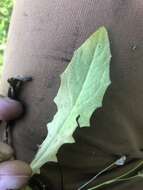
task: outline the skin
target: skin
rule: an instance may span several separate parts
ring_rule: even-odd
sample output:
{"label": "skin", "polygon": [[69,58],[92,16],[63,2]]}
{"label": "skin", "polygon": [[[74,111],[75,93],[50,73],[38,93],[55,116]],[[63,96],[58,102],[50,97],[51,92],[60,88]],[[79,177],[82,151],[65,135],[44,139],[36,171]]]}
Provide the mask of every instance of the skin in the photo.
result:
{"label": "skin", "polygon": [[24,162],[16,160],[12,160],[14,161],[6,161],[1,163],[0,166],[0,174],[1,178],[0,183],[0,189],[4,190],[11,189],[19,189],[23,187],[27,184],[28,181],[31,176],[32,172],[30,167],[29,166],[29,165]]}
{"label": "skin", "polygon": [[7,97],[3,97],[1,98],[0,96],[0,121],[9,121],[14,120],[21,116],[23,112],[23,107],[21,103],[17,101],[11,99]]}
{"label": "skin", "polygon": [[[3,142],[0,142],[0,189],[4,190],[13,189],[19,189],[25,186],[28,182],[32,174],[32,171],[30,167],[27,163],[18,160],[14,160],[14,151],[12,147],[8,144]],[[0,106],[1,106],[0,110],[0,114],[2,121],[7,121],[7,122],[11,119],[13,119],[18,117],[19,113],[18,111],[20,111],[21,114],[22,108],[20,102],[13,100],[12,100],[9,98],[1,97],[0,100]],[[20,106],[20,110],[19,108]]]}

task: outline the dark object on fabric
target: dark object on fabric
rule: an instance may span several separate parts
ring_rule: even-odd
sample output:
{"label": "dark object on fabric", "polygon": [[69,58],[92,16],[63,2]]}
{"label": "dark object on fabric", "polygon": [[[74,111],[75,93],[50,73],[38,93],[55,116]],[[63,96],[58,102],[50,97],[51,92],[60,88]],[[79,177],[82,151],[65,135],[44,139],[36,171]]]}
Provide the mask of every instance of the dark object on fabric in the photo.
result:
{"label": "dark object on fabric", "polygon": [[[59,164],[46,163],[41,172],[41,176],[44,176],[52,185],[51,190],[75,190],[81,185],[122,155],[126,155],[129,161],[127,165],[118,169],[112,170],[106,174],[108,179],[108,177],[118,175],[124,171],[128,166],[131,170],[132,164],[136,164],[136,159],[143,159],[143,84],[143,45],[142,41],[143,35],[143,4],[142,0],[117,0],[108,0],[104,1],[100,0],[62,0],[58,1],[48,0],[38,1],[26,0],[22,0],[16,2],[9,34],[8,46],[6,53],[5,66],[2,79],[2,89],[1,91],[4,95],[7,91],[6,80],[10,77],[17,75],[32,75],[34,79],[21,93],[21,98],[27,106],[27,114],[22,120],[17,122],[13,132],[14,145],[17,153],[17,158],[23,160],[30,162],[33,158],[38,148],[38,144],[42,142],[46,136],[47,132],[46,125],[53,117],[56,112],[56,107],[53,101],[59,87],[60,81],[60,75],[72,58],[74,50],[78,48],[91,34],[97,30],[99,26],[105,25],[108,29],[111,43],[112,56],[111,69],[111,76],[112,84],[108,89],[103,102],[103,107],[97,110],[93,115],[91,119],[91,127],[77,130],[74,135],[76,140],[76,144],[68,144],[63,146],[58,153]],[[143,182],[142,178],[128,182],[124,182],[105,188],[107,190],[142,190]],[[97,179],[96,183],[100,182]]]}
{"label": "dark object on fabric", "polygon": [[36,174],[31,178],[30,182],[29,180],[29,185],[32,189],[37,190],[46,190],[47,189],[48,190],[47,184],[49,183],[45,180],[44,181],[44,177],[40,175]]}

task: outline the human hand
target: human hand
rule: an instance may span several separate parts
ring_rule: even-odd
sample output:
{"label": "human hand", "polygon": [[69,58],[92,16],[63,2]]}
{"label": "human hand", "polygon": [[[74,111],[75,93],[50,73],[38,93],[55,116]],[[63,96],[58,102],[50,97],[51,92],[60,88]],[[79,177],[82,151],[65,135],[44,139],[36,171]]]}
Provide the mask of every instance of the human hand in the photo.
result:
{"label": "human hand", "polygon": [[[0,142],[0,190],[16,189],[20,189],[24,187],[28,182],[28,181],[32,174],[32,171],[29,165],[26,163],[22,161],[16,160],[14,160],[14,151],[12,147],[6,143],[2,142]],[[0,102],[0,121],[3,122],[8,122],[14,120],[19,117],[22,113],[23,109],[21,103],[15,100],[13,100],[7,97],[2,97],[1,95]]]}
{"label": "human hand", "polygon": [[5,161],[1,163],[0,164],[0,189],[3,190],[16,189],[20,189],[27,185],[28,181],[32,174],[32,171],[29,165],[26,163],[22,161],[17,160],[14,160],[10,161]]}

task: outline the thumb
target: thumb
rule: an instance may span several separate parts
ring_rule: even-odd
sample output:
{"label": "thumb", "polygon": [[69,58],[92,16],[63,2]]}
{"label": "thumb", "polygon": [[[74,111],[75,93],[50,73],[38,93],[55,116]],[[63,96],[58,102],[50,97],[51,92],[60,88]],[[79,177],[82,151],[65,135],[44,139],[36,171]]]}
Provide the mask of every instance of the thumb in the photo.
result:
{"label": "thumb", "polygon": [[28,182],[32,174],[32,171],[29,165],[26,163],[22,161],[17,160],[13,160],[11,161],[6,161],[2,163],[0,163],[0,190],[15,189],[19,189],[25,186]]}

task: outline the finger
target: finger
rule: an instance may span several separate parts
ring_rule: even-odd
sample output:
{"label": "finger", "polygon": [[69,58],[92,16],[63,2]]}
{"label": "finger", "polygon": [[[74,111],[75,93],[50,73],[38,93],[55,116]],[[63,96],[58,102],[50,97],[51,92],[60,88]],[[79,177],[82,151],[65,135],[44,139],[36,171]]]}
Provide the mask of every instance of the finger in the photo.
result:
{"label": "finger", "polygon": [[0,164],[0,188],[1,190],[14,189],[19,189],[25,186],[30,178],[32,174],[32,171],[29,165],[26,163],[22,161],[16,160],[12,160],[14,161],[7,161]]}
{"label": "finger", "polygon": [[21,116],[21,115],[23,112],[23,107],[21,103],[20,102],[7,97],[0,97],[0,120],[3,121],[9,121],[14,120]]}
{"label": "finger", "polygon": [[13,155],[14,155],[14,151],[11,146],[8,145],[8,144],[1,142],[0,143],[0,162],[1,162],[12,159]]}

